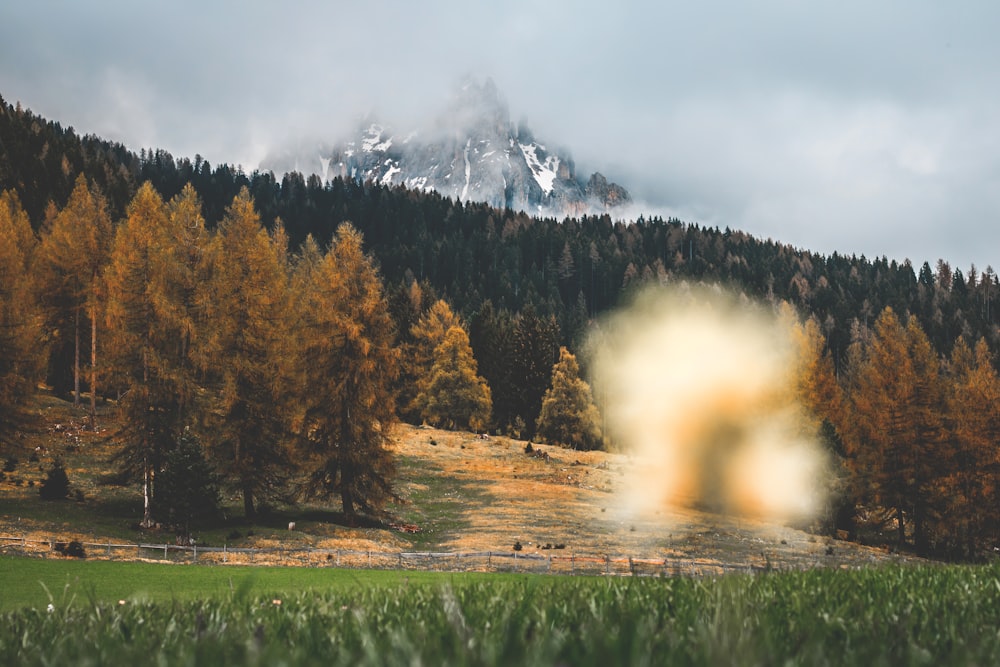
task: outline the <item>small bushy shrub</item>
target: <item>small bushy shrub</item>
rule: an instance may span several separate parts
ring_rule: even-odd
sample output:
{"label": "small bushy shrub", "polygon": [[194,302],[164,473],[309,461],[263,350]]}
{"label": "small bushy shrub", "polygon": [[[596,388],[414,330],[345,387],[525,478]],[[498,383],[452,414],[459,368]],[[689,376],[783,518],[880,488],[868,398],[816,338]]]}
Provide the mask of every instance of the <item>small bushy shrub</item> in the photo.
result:
{"label": "small bushy shrub", "polygon": [[67,474],[61,461],[57,460],[53,464],[42,483],[39,492],[42,499],[47,500],[63,500],[67,498],[69,494],[69,482]]}
{"label": "small bushy shrub", "polygon": [[73,540],[65,547],[65,553],[67,556],[84,559],[86,556],[85,550],[81,542]]}

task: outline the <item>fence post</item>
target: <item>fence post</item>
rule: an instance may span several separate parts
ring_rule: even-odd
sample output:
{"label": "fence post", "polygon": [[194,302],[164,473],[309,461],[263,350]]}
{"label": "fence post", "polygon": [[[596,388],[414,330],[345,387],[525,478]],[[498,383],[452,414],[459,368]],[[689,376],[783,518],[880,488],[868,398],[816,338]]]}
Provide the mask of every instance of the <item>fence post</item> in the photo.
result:
{"label": "fence post", "polygon": [[224,543],[223,558],[223,562],[226,563],[227,561],[227,545],[228,544]]}
{"label": "fence post", "polygon": [[399,552],[398,557],[399,569],[402,569],[403,565],[403,559],[402,552]]}
{"label": "fence post", "polygon": [[572,555],[571,556],[571,574],[575,574],[575,554],[574,554]]}
{"label": "fence post", "polygon": [[606,575],[610,575],[610,556],[606,554],[605,557],[606,571]]}
{"label": "fence post", "polygon": [[197,546],[195,543],[193,546],[193,558],[194,562],[197,562]]}
{"label": "fence post", "polygon": [[111,555],[111,547],[110,538],[107,545],[107,555],[110,559]]}
{"label": "fence post", "polygon": [[371,552],[369,549],[368,554],[368,567],[370,570],[371,566]]}

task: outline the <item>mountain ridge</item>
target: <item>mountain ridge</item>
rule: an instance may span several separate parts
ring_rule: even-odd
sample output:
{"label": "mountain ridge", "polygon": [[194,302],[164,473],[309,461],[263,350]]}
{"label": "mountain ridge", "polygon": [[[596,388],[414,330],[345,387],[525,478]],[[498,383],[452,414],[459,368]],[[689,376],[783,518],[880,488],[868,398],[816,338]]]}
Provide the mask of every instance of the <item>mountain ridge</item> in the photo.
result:
{"label": "mountain ridge", "polygon": [[261,167],[278,173],[294,171],[318,175],[324,184],[337,177],[426,191],[432,190],[462,202],[474,201],[542,216],[565,217],[607,213],[633,201],[628,191],[596,171],[585,180],[579,178],[570,153],[537,140],[525,122],[511,123],[508,107],[492,79],[480,84],[468,78],[456,93],[448,108],[427,128],[400,134],[371,115],[362,120],[357,130],[342,141],[264,158]]}

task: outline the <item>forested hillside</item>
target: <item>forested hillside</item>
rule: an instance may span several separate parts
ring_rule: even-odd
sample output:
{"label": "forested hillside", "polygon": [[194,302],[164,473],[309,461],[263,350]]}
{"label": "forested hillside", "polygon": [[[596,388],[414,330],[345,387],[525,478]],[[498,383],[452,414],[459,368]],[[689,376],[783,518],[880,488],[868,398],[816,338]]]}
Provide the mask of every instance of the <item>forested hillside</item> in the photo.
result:
{"label": "forested hillside", "polygon": [[588,320],[620,302],[629,287],[645,281],[715,281],[729,284],[755,297],[787,302],[820,321],[838,368],[843,363],[855,321],[868,326],[886,306],[917,317],[939,354],[948,354],[958,334],[970,340],[986,337],[993,347],[996,343],[998,278],[992,267],[955,267],[945,258],[930,258],[916,266],[908,262],[834,254],[828,257],[734,230],[707,227],[674,219],[642,218],[632,223],[616,222],[605,216],[561,220],[532,218],[524,214],[475,204],[462,204],[437,195],[337,179],[328,184],[292,172],[278,181],[272,173],[247,172],[229,165],[213,166],[199,156],[177,159],[162,150],[141,150],[138,154],[93,136],[79,137],[71,130],[5,103],[0,108],[0,189],[16,190],[35,230],[42,226],[48,203],[63,207],[80,172],[105,196],[110,216],[119,220],[140,185],[148,180],[164,199],[173,198],[189,182],[200,197],[207,226],[213,229],[240,188],[247,187],[265,227],[281,218],[293,250],[310,234],[323,243],[342,221],[350,221],[364,236],[366,247],[377,259],[390,292],[415,280],[446,299],[468,319],[488,300],[494,308],[519,312],[530,305],[540,314],[558,319],[561,342],[573,346]]}
{"label": "forested hillside", "polygon": [[[0,107],[0,224],[5,276],[0,283],[3,387],[0,427],[6,448],[33,380],[44,378],[61,393],[120,398],[134,430],[122,436],[121,470],[146,489],[150,522],[158,491],[150,487],[191,427],[204,444],[194,450],[237,487],[251,516],[257,499],[285,494],[290,476],[308,473],[307,493],[323,497],[338,494],[348,516],[391,499],[392,461],[384,456],[385,426],[395,416],[436,424],[534,435],[557,360],[564,386],[576,386],[574,354],[589,323],[646,283],[719,282],[778,310],[784,302],[794,308],[803,345],[800,392],[842,468],[834,523],[853,534],[861,528],[892,529],[901,545],[971,557],[990,547],[1000,533],[1000,386],[995,369],[997,277],[991,267],[960,269],[943,260],[923,264],[812,253],[738,232],[655,218],[616,223],[606,216],[553,221],[419,192],[337,179],[328,184],[293,173],[282,178],[146,149],[137,154],[3,103]],[[567,435],[565,444],[600,443],[599,437]]]}

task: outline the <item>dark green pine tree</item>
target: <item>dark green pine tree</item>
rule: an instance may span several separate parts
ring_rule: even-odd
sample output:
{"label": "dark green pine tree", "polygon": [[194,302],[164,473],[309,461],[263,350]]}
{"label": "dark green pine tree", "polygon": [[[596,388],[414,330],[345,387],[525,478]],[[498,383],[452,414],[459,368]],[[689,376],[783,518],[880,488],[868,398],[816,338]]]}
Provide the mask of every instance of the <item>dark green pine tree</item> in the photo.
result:
{"label": "dark green pine tree", "polygon": [[513,383],[517,388],[516,393],[511,397],[513,421],[526,427],[522,435],[531,436],[541,409],[542,398],[548,388],[553,365],[558,358],[559,329],[555,319],[538,315],[533,307],[529,306],[515,318],[512,351],[509,361]]}
{"label": "dark green pine tree", "polygon": [[175,448],[168,453],[156,482],[155,500],[160,516],[176,530],[179,536],[189,537],[192,528],[218,515],[220,502],[219,479],[207,461],[200,441],[193,433],[186,429],[179,438]]}
{"label": "dark green pine tree", "polygon": [[515,380],[511,360],[514,354],[514,320],[507,310],[496,310],[491,301],[485,301],[471,321],[469,337],[477,363],[479,372],[486,380],[491,390],[493,405],[493,424],[501,429],[512,433],[515,405],[519,388]]}

